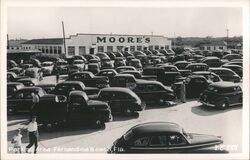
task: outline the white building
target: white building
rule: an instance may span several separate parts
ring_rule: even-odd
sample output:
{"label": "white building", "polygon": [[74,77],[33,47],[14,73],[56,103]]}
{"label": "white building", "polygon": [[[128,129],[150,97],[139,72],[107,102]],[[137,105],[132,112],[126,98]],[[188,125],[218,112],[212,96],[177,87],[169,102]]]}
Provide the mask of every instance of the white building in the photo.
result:
{"label": "white building", "polygon": [[111,52],[122,51],[127,50],[132,52],[136,50],[142,50],[146,47],[149,49],[155,49],[157,50],[161,48],[171,49],[171,41],[166,37],[158,35],[130,35],[108,34],[75,34],[77,35],[72,35],[65,39],[66,53],[65,53],[64,49],[63,40],[62,38],[52,39],[36,39],[23,43],[23,46],[32,49],[40,49],[43,53],[56,54],[65,54],[67,56],[80,55],[89,54],[93,54],[99,52]]}
{"label": "white building", "polygon": [[200,45],[200,49],[203,50],[215,51],[216,50],[227,50],[227,43],[224,41],[213,41],[211,42],[210,42],[203,44]]}

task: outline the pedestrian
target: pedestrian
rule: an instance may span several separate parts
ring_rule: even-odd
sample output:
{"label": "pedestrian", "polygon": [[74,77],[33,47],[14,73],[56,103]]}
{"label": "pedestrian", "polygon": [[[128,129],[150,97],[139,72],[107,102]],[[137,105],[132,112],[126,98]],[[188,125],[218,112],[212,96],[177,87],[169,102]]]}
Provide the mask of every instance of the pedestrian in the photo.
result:
{"label": "pedestrian", "polygon": [[60,82],[59,81],[60,75],[58,68],[56,66],[55,71],[56,79],[56,83]]}
{"label": "pedestrian", "polygon": [[37,152],[38,142],[38,136],[39,136],[37,123],[36,120],[36,116],[33,116],[31,121],[28,125],[27,128],[29,140],[29,144],[26,147],[26,153],[28,153],[28,151],[34,144],[35,149],[34,147],[34,154],[38,153]]}
{"label": "pedestrian", "polygon": [[39,69],[38,72],[39,81],[43,80],[43,73],[41,69]]}
{"label": "pedestrian", "polygon": [[31,119],[33,115],[34,117],[35,111],[35,107],[39,102],[40,101],[39,98],[40,100],[38,93],[36,92],[32,92],[31,96],[32,94],[32,104],[30,113],[30,117]]}
{"label": "pedestrian", "polygon": [[185,103],[186,101],[186,83],[184,79],[182,85],[181,83],[181,87],[180,96],[181,102]]}
{"label": "pedestrian", "polygon": [[21,149],[22,143],[22,142],[21,138],[22,140],[21,129],[17,129],[16,134],[12,139],[11,143],[14,144],[14,149],[15,153],[22,153]]}

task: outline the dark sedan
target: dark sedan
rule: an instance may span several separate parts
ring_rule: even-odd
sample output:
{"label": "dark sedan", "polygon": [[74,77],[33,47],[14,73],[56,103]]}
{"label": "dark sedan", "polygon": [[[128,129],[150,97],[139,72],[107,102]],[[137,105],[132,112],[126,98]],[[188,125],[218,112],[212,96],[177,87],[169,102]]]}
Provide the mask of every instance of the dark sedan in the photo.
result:
{"label": "dark sedan", "polygon": [[230,106],[242,104],[242,91],[241,87],[237,84],[230,82],[216,82],[216,83],[209,85],[205,91],[201,94],[199,102],[200,101],[203,105],[207,106],[221,109],[225,109],[229,107]]}
{"label": "dark sedan", "polygon": [[11,96],[12,95],[18,90],[24,87],[25,86],[21,83],[17,82],[8,82],[7,85],[7,96]]}
{"label": "dark sedan", "polygon": [[187,65],[185,69],[187,70],[191,70],[192,72],[199,71],[208,71],[209,67],[207,64],[203,63],[193,63],[188,65]]}
{"label": "dark sedan", "polygon": [[114,142],[108,153],[224,153],[227,151],[216,150],[215,146],[223,143],[222,139],[218,136],[202,134],[192,133],[186,133],[184,129],[177,124],[168,122],[148,122],[150,123],[145,123],[137,125],[133,127],[129,130],[122,136]]}
{"label": "dark sedan", "polygon": [[225,68],[212,68],[209,70],[220,76],[220,78],[224,81],[239,82],[241,81],[241,77],[233,71],[231,69]]}

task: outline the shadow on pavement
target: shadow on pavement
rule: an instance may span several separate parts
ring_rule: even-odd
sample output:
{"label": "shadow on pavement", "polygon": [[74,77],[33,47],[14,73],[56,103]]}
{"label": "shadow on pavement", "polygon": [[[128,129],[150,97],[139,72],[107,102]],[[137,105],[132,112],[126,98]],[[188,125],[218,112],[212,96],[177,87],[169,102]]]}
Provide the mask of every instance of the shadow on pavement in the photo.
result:
{"label": "shadow on pavement", "polygon": [[124,121],[133,119],[137,119],[139,117],[139,113],[137,112],[134,113],[134,114],[130,116],[118,115],[114,115],[113,117],[113,121]]}
{"label": "shadow on pavement", "polygon": [[203,116],[207,116],[219,114],[230,111],[235,110],[242,109],[242,105],[233,106],[228,108],[224,110],[222,110],[218,109],[205,106],[201,105],[197,106],[195,106],[191,108],[191,112],[198,115]]}
{"label": "shadow on pavement", "polygon": [[169,101],[170,102],[160,103],[156,103],[150,102],[152,103],[147,103],[147,105],[145,109],[146,110],[155,109],[159,109],[171,107],[178,105],[178,103],[177,102]]}
{"label": "shadow on pavement", "polygon": [[21,120],[25,120],[24,119],[26,120],[29,119],[29,115],[28,117],[27,112],[26,114],[24,113],[19,113],[16,115],[7,115],[7,121]]}

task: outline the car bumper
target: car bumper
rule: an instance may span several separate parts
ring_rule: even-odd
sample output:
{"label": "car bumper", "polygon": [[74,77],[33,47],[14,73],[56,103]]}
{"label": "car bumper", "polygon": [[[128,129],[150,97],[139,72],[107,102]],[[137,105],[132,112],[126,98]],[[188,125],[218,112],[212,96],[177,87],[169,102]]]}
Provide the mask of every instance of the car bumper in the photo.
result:
{"label": "car bumper", "polygon": [[211,107],[216,107],[216,105],[206,102],[199,100],[199,102],[206,106]]}

